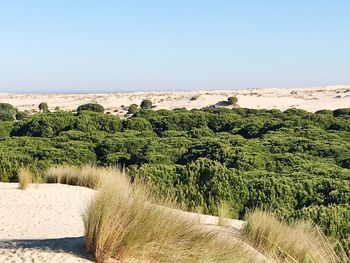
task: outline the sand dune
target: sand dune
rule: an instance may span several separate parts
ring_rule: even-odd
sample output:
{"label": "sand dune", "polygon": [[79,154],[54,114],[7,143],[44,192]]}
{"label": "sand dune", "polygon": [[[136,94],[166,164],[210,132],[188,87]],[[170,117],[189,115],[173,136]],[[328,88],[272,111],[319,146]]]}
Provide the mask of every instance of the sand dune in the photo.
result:
{"label": "sand dune", "polygon": [[[0,183],[0,262],[93,262],[91,258],[85,253],[83,236],[84,230],[81,215],[88,202],[94,195],[95,191],[88,188],[55,184],[50,185],[46,184],[33,185],[26,191],[18,190],[16,183]],[[185,107],[189,109],[205,107],[218,104],[233,95],[238,97],[238,104],[242,107],[262,109],[279,109],[283,110],[294,107],[311,111],[316,111],[322,109],[333,109],[350,107],[350,86],[332,86],[332,87],[292,89],[270,89],[226,91],[155,92],[118,93],[102,94],[20,94],[0,93],[0,102],[6,102],[12,104],[21,110],[36,110],[39,102],[47,101],[52,111],[57,106],[64,110],[74,110],[81,104],[91,102],[98,102],[105,106],[106,110],[116,114],[124,115],[126,111],[125,106],[134,103],[138,104],[144,99],[151,99],[157,109],[170,109]],[[194,214],[181,211],[185,216],[198,218],[198,224],[209,225],[216,229],[218,217]],[[244,222],[237,220],[230,220],[230,234],[234,234],[238,239]]]}
{"label": "sand dune", "polygon": [[93,196],[95,191],[88,188],[64,185],[50,185],[44,184],[36,186],[32,185],[28,190],[24,191],[17,189],[18,184],[14,183],[0,183],[0,262],[70,262],[74,263],[83,262],[94,262],[85,254],[83,237],[84,229],[81,214],[87,203]]}
{"label": "sand dune", "polygon": [[156,109],[171,109],[184,107],[188,109],[208,107],[208,106],[219,105],[221,101],[226,101],[228,96],[237,96],[239,106],[243,107],[259,109],[276,109],[285,110],[289,108],[298,108],[313,112],[322,109],[334,109],[350,107],[350,86],[334,86],[299,88],[282,88],[238,90],[192,91],[144,92],[120,93],[101,93],[79,94],[28,94],[0,93],[0,102],[5,102],[13,104],[20,110],[38,111],[38,103],[44,102],[48,102],[50,110],[54,110],[57,105],[63,110],[75,110],[80,105],[85,103],[96,102],[102,104],[108,112],[118,115],[124,115],[129,105],[133,103],[139,104],[144,99],[150,99],[156,107]]}
{"label": "sand dune", "polygon": [[[26,191],[18,190],[18,183],[0,183],[0,262],[11,262],[15,263],[24,262],[34,262],[38,263],[45,262],[87,263],[94,261],[85,252],[83,239],[84,229],[81,215],[86,206],[96,192],[96,191],[83,187],[55,184],[47,184],[31,185]],[[178,212],[183,216],[195,218],[199,225],[206,225],[214,231],[222,231],[235,237],[240,238],[240,231],[245,221],[235,220],[229,220],[228,224],[230,228],[224,228],[217,226],[218,218],[214,216],[203,215],[180,211]],[[262,261],[265,259],[261,256]]]}

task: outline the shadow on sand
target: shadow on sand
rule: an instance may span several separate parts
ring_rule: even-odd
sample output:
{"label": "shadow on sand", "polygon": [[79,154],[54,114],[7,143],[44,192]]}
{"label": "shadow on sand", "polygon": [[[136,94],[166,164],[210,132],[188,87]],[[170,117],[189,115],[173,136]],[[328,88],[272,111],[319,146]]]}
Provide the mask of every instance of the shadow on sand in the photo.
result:
{"label": "shadow on sand", "polygon": [[81,258],[92,260],[93,258],[87,254],[84,245],[84,237],[67,237],[65,238],[41,239],[18,239],[4,240],[0,240],[0,249],[17,249],[21,248],[26,249],[32,249],[51,252],[58,253],[63,253],[61,252],[72,254]]}

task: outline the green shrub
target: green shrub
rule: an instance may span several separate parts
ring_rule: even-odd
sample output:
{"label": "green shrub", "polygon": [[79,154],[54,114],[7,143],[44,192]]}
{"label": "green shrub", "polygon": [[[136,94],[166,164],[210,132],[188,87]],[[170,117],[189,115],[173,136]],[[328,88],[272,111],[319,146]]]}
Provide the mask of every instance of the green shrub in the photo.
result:
{"label": "green shrub", "polygon": [[104,111],[104,107],[102,105],[95,103],[90,103],[82,105],[77,108],[77,112],[80,113],[82,111],[91,111],[103,113]]}
{"label": "green shrub", "polygon": [[130,118],[124,121],[123,122],[123,128],[129,130],[136,130],[141,131],[152,130],[152,125],[146,120],[142,118],[134,117],[135,118]]}
{"label": "green shrub", "polygon": [[237,97],[235,96],[230,96],[232,97],[228,97],[228,99],[227,99],[229,104],[232,105],[236,105],[238,101]]}
{"label": "green shrub", "polygon": [[8,121],[13,120],[17,112],[17,111],[11,104],[5,103],[0,103],[0,120],[4,121]]}
{"label": "green shrub", "polygon": [[45,102],[43,102],[38,105],[39,110],[43,111],[44,112],[48,112],[49,111],[48,108],[48,104]]}
{"label": "green shrub", "polygon": [[152,103],[151,101],[146,99],[147,100],[143,100],[140,105],[141,109],[151,109],[152,107]]}
{"label": "green shrub", "polygon": [[6,182],[15,181],[17,177],[18,171],[19,166],[17,158],[13,156],[11,156],[10,152],[1,151],[0,154],[0,182]]}
{"label": "green shrub", "polygon": [[0,121],[0,139],[3,139],[10,136],[11,131],[13,127],[14,123],[13,121]]}
{"label": "green shrub", "polygon": [[57,136],[61,131],[65,131],[70,129],[74,122],[74,117],[72,113],[66,112],[56,112],[52,113],[42,113],[33,115],[23,120],[16,123],[11,133],[12,136],[22,136],[45,137],[50,137]]}
{"label": "green shrub", "polygon": [[22,120],[28,117],[30,115],[26,112],[17,112],[15,116],[16,120]]}
{"label": "green shrub", "polygon": [[128,109],[128,113],[127,111],[128,114],[133,114],[137,112],[138,111],[138,107],[137,104],[131,104]]}
{"label": "green shrub", "polygon": [[333,115],[336,117],[342,117],[349,118],[350,116],[350,108],[344,108],[342,109],[338,109],[333,111]]}

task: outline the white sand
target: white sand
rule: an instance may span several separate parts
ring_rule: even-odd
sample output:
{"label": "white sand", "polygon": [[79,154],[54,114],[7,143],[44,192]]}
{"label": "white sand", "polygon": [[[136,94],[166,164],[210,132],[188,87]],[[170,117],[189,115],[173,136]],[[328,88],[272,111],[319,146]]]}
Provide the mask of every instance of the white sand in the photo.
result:
{"label": "white sand", "polygon": [[[24,262],[68,262],[72,263],[85,262],[93,262],[84,249],[84,241],[83,239],[84,229],[81,215],[89,201],[92,199],[96,191],[87,188],[81,187],[57,184],[49,184],[31,185],[26,191],[18,190],[18,183],[0,183],[0,262],[11,262],[15,263]],[[229,228],[218,227],[218,218],[213,216],[203,215],[188,212],[178,211],[183,216],[195,218],[199,224],[209,226],[209,228],[218,231],[224,231],[240,239],[240,230],[245,221],[235,220],[228,220]]]}
{"label": "white sand", "polygon": [[94,262],[89,260],[84,250],[84,242],[82,237],[84,232],[83,224],[81,214],[87,204],[92,197],[95,191],[87,188],[55,184],[42,184],[37,186],[33,185],[25,191],[17,189],[18,184],[14,183],[0,183],[0,262],[73,262]]}
{"label": "white sand", "polygon": [[[321,87],[272,89],[228,90],[206,91],[192,91],[146,92],[122,93],[112,93],[70,94],[28,94],[0,93],[0,102],[6,102],[12,104],[20,110],[38,111],[38,105],[42,102],[47,102],[51,111],[58,105],[62,110],[75,110],[80,105],[85,103],[96,102],[102,104],[106,110],[113,114],[124,115],[126,112],[126,107],[133,103],[139,104],[144,99],[150,99],[156,107],[156,109],[171,109],[184,107],[188,109],[199,108],[216,105],[222,101],[226,101],[229,96],[237,96],[239,106],[243,107],[259,109],[276,109],[285,110],[289,108],[298,108],[313,112],[322,109],[334,109],[350,107],[350,85],[348,86],[331,86]],[[191,98],[197,98],[192,101]]]}

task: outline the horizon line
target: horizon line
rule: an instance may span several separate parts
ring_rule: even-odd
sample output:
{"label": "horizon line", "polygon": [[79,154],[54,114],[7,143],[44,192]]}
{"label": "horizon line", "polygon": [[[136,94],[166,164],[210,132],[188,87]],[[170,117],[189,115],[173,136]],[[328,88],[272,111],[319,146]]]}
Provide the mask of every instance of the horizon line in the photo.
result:
{"label": "horizon line", "polygon": [[350,86],[350,84],[332,84],[328,85],[304,86],[293,86],[295,87],[287,86],[275,86],[255,87],[247,88],[217,89],[213,88],[201,89],[171,89],[167,90],[167,89],[161,90],[163,89],[157,90],[137,90],[123,91],[125,90],[117,91],[106,90],[98,91],[93,90],[84,92],[84,91],[79,92],[79,91],[68,92],[52,91],[27,92],[15,91],[16,92],[8,91],[0,91],[0,94],[73,94],[103,94],[126,93],[160,93],[183,92],[201,92],[206,91],[210,92],[237,91],[243,91],[274,89],[311,89],[322,88],[320,89],[329,88],[346,87]]}

